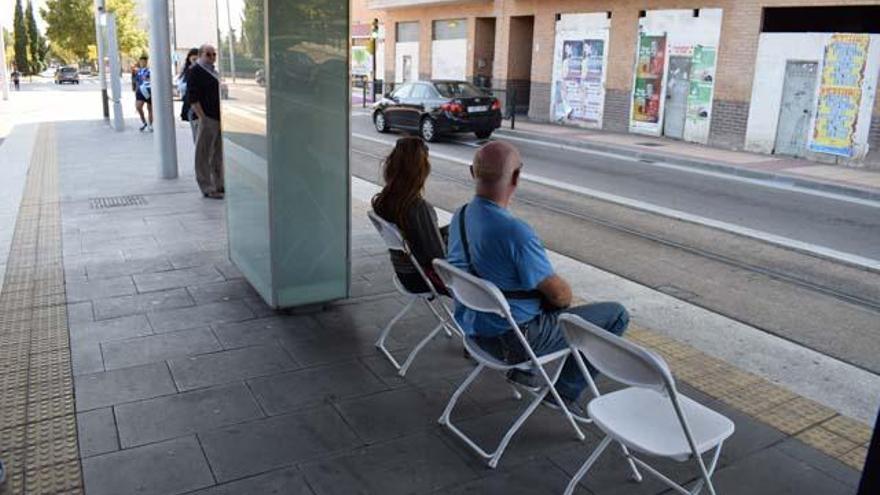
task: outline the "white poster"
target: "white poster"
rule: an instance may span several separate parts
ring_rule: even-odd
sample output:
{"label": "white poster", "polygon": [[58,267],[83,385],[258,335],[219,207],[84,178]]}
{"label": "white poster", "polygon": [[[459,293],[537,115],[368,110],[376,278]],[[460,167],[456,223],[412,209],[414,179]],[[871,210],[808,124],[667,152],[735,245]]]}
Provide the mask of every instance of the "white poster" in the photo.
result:
{"label": "white poster", "polygon": [[467,48],[467,39],[445,39],[432,41],[432,78],[440,79],[465,80],[466,74]]}
{"label": "white poster", "polygon": [[419,42],[401,42],[396,44],[395,49],[395,82],[398,83],[418,80],[419,68]]}
{"label": "white poster", "polygon": [[605,91],[604,87],[607,58],[607,17],[603,14],[570,14],[563,16],[557,24],[556,42],[551,95],[551,118],[554,122],[578,125],[586,127],[601,128],[604,108]]}

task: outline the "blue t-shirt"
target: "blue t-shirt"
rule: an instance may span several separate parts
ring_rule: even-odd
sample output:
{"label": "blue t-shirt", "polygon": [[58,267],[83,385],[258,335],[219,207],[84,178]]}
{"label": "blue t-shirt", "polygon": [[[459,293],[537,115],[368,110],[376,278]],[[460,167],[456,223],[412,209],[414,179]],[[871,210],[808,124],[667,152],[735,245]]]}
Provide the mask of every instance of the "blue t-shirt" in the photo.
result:
{"label": "blue t-shirt", "polygon": [[[538,284],[554,273],[541,240],[528,224],[514,216],[510,211],[487,199],[475,196],[466,208],[465,217],[471,264],[480,277],[493,283],[502,290],[535,290]],[[467,334],[488,337],[499,335],[511,329],[506,319],[493,314],[475,312],[456,302],[455,317],[461,327]],[[460,208],[455,214],[450,224],[447,260],[453,265],[464,270],[469,270],[464,252],[459,230]],[[528,322],[541,313],[540,301],[536,299],[508,299],[512,315],[518,324]]]}

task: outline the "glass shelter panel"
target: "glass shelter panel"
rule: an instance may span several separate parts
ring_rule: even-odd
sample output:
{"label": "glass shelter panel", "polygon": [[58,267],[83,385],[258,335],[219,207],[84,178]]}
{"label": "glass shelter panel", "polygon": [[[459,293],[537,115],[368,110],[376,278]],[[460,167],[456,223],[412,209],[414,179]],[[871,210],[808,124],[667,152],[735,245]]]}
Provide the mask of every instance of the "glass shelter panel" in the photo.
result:
{"label": "glass shelter panel", "polygon": [[[253,71],[247,75],[238,70],[238,84],[229,83],[229,99],[224,101],[226,159],[229,230],[232,259],[271,306],[281,308],[323,302],[348,297],[349,257],[349,213],[348,124],[349,116],[348,53],[349,33],[347,0],[308,2],[300,0],[264,0],[261,13],[248,2],[240,16],[249,43],[246,64]],[[236,53],[236,67],[242,67],[241,55]]]}

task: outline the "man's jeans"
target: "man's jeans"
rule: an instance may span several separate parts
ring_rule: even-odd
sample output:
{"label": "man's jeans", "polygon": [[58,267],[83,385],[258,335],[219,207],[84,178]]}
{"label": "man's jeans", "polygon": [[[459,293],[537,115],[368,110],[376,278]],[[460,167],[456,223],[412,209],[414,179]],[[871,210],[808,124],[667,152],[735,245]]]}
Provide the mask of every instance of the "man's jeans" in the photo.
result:
{"label": "man's jeans", "polygon": [[[558,323],[558,316],[563,313],[569,313],[579,316],[585,320],[616,335],[622,336],[629,323],[628,311],[620,304],[613,302],[601,302],[574,307],[559,311],[543,313],[529,322],[519,325],[526,339],[537,356],[553,353],[569,346]],[[515,364],[529,359],[513,330],[497,337],[486,338],[478,337],[474,339],[482,348],[508,363]],[[587,386],[587,382],[573,358],[567,357],[556,387],[561,396],[566,400],[575,401]],[[591,372],[595,376],[595,370],[587,364]]]}

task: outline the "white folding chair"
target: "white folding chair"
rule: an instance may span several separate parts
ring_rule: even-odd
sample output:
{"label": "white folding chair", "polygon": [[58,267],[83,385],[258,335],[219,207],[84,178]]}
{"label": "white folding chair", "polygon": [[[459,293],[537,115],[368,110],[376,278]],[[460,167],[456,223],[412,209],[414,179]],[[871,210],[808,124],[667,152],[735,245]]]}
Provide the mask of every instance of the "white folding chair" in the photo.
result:
{"label": "white folding chair", "polygon": [[[443,413],[439,419],[440,424],[445,426],[488,462],[489,467],[495,468],[508,444],[514,435],[538,406],[548,393],[552,394],[555,402],[574,430],[579,440],[585,440],[583,433],[554,386],[562,371],[564,360],[570,353],[569,348],[537,357],[511,314],[509,304],[500,290],[493,284],[457,268],[445,261],[437,259],[432,262],[438,274],[459,302],[474,311],[494,314],[506,319],[527,353],[528,359],[520,363],[512,364],[502,361],[483,349],[475,342],[460,331],[466,349],[478,364],[453,394]],[[534,396],[532,400],[507,431],[494,451],[488,453],[452,423],[450,418],[452,411],[460,397],[482,371],[487,368],[503,372],[511,370],[529,371],[538,373],[544,384],[535,390],[526,390]],[[545,370],[544,365],[559,361],[557,368],[551,377]]]}
{"label": "white folding chair", "polygon": [[[697,495],[705,486],[712,495],[716,493],[711,481],[723,443],[734,431],[734,423],[724,416],[677,392],[674,379],[665,361],[653,352],[603,330],[575,315],[565,314],[560,317],[560,323],[580,369],[595,391],[595,386],[580,353],[597,369],[608,377],[630,387],[596,397],[589,402],[587,408],[590,418],[607,435],[573,477],[566,490],[565,495],[572,494],[577,484],[611,442],[616,441],[625,447],[624,454],[628,459],[657,477],[677,492],[688,495]],[[671,480],[634,455],[629,450],[646,455],[669,458],[678,462],[695,460],[699,467],[701,478],[690,491]],[[711,449],[715,449],[708,468],[702,456]]]}
{"label": "white folding chair", "polygon": [[[398,371],[399,376],[404,376],[417,355],[428,342],[442,330],[451,337],[451,331],[458,332],[457,327],[448,321],[450,313],[443,303],[434,286],[421,267],[400,232],[395,225],[381,218],[374,211],[369,211],[368,216],[385,243],[388,249],[403,252],[417,271],[428,288],[428,292],[414,293],[406,289],[400,281],[394,272],[393,277],[393,282],[397,290],[408,299],[403,308],[383,329],[375,345],[387,358]],[[401,366],[386,347],[385,342],[393,327],[412,307],[418,301],[422,301],[430,310],[439,322],[413,349],[409,354]],[[441,306],[439,311],[435,304]]]}

